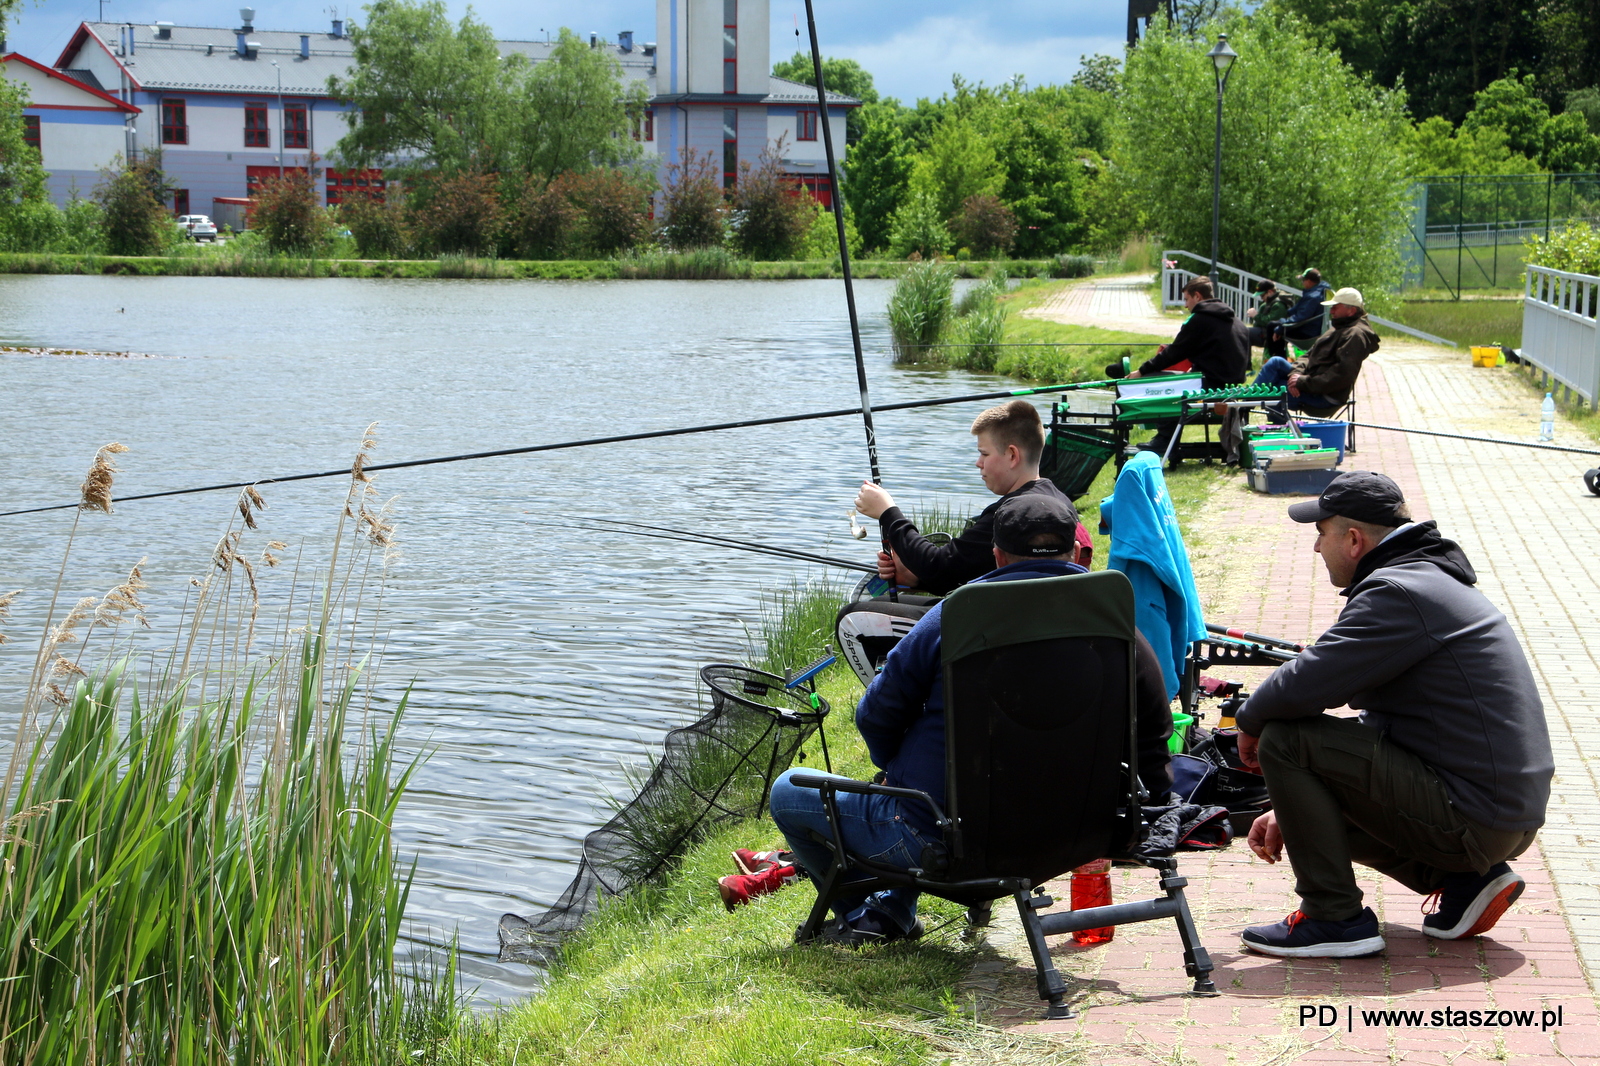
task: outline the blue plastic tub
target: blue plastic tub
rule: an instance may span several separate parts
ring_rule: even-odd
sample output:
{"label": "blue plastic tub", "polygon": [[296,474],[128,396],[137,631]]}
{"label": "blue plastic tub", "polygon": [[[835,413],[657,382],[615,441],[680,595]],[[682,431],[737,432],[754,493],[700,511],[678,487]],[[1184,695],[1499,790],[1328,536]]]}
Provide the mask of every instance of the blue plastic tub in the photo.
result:
{"label": "blue plastic tub", "polygon": [[1343,463],[1348,434],[1348,423],[1344,421],[1333,421],[1331,422],[1297,422],[1303,433],[1320,441],[1323,448],[1336,448],[1339,453],[1338,462]]}

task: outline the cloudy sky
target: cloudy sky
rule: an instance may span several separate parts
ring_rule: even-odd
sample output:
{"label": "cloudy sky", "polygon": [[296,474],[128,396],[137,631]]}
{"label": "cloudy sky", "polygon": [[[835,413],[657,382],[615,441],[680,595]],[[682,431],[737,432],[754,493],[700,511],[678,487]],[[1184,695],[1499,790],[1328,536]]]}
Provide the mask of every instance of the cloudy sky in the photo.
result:
{"label": "cloudy sky", "polygon": [[[957,73],[969,81],[1000,82],[1022,73],[1033,85],[1067,81],[1078,67],[1080,55],[1107,52],[1120,54],[1125,27],[1125,5],[1091,0],[991,0],[979,4],[941,0],[814,0],[824,54],[856,58],[874,74],[880,92],[907,100],[944,93]],[[106,20],[146,23],[163,20],[189,25],[233,27],[241,4],[212,0],[77,0],[23,0],[8,30],[7,48],[52,64],[81,20],[95,21],[103,7]],[[654,40],[655,0],[477,0],[473,10],[503,38],[536,39],[565,25],[585,35],[593,30],[613,39],[618,30],[633,29],[641,40]],[[300,31],[326,28],[333,0],[258,0],[255,25],[263,29]],[[804,31],[804,0],[772,0],[773,57],[779,59],[794,53],[796,18]],[[359,21],[360,4],[338,2],[339,14]],[[468,6],[465,0],[446,0],[457,18]]]}

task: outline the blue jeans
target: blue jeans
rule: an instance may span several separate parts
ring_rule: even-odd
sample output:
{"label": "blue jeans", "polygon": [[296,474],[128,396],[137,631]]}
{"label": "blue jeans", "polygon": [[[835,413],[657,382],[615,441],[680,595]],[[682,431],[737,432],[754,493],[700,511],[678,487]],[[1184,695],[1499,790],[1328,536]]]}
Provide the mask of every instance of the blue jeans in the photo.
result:
{"label": "blue jeans", "polygon": [[[836,800],[844,842],[849,849],[877,863],[905,869],[920,867],[922,848],[929,841],[905,821],[900,800],[895,797],[836,792]],[[831,849],[810,839],[810,832],[831,836],[820,791],[791,785],[789,779],[795,772],[834,777],[804,767],[788,770],[773,783],[769,804],[772,817],[810,877],[819,882],[834,860]],[[865,910],[873,910],[895,922],[903,932],[910,932],[916,918],[918,891],[893,887],[870,895],[845,893],[832,904],[835,912],[847,921],[856,921]]]}
{"label": "blue jeans", "polygon": [[[1293,365],[1287,358],[1274,356],[1265,361],[1255,380],[1255,384],[1266,384],[1286,388]],[[1308,408],[1320,409],[1340,407],[1341,403],[1327,396],[1319,394],[1310,394],[1302,391],[1300,396],[1286,396],[1286,406],[1299,409]]]}

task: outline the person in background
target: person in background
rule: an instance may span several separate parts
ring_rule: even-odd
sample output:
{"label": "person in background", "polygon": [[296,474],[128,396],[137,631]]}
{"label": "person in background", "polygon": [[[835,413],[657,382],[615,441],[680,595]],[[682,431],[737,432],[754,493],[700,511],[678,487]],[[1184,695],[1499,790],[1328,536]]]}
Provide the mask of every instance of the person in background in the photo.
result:
{"label": "person in background", "polygon": [[1287,315],[1280,319],[1274,332],[1275,338],[1294,343],[1298,348],[1305,349],[1322,333],[1321,322],[1324,311],[1324,302],[1328,297],[1330,289],[1316,268],[1307,268],[1298,277],[1303,289],[1302,295]]}
{"label": "person in background", "polygon": [[1274,323],[1287,316],[1297,301],[1287,292],[1278,289],[1272,281],[1264,280],[1259,283],[1257,306],[1247,309],[1246,316],[1253,323],[1250,328],[1250,345],[1264,349],[1268,357],[1287,357],[1287,342],[1273,327]]}
{"label": "person in background", "polygon": [[[1244,383],[1249,368],[1251,355],[1248,327],[1238,320],[1230,306],[1214,298],[1210,278],[1196,277],[1183,288],[1183,299],[1191,313],[1172,342],[1158,347],[1156,355],[1142,364],[1129,378],[1138,378],[1166,371],[1185,361],[1202,375],[1202,389],[1209,389]],[[1138,447],[1142,450],[1164,454],[1180,423],[1175,419],[1160,424],[1155,437]]]}
{"label": "person in background", "polygon": [[1283,357],[1268,358],[1255,379],[1256,383],[1286,386],[1289,393],[1285,406],[1320,415],[1330,415],[1349,400],[1365,360],[1380,348],[1380,342],[1367,317],[1361,292],[1354,288],[1341,288],[1327,304],[1332,324],[1329,330],[1318,338],[1302,361],[1293,365]]}

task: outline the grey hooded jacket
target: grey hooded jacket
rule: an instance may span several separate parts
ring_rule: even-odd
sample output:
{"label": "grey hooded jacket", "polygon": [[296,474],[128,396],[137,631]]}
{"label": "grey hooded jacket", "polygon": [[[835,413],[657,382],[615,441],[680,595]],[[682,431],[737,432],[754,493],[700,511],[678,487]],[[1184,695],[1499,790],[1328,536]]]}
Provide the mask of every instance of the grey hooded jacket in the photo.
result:
{"label": "grey hooded jacket", "polygon": [[1505,616],[1475,587],[1476,575],[1464,554],[1429,521],[1399,531],[1361,559],[1338,620],[1317,642],[1259,684],[1237,716],[1241,730],[1256,737],[1270,720],[1303,718],[1345,705],[1364,712],[1363,721],[1418,757],[1435,771],[1463,816],[1495,830],[1527,831],[1543,825],[1553,772],[1553,757],[1543,710],[1527,660]]}

